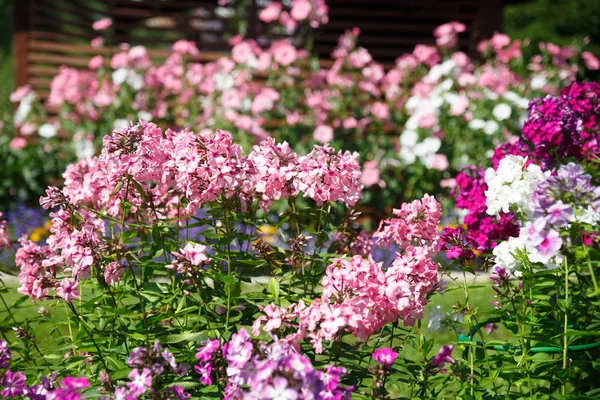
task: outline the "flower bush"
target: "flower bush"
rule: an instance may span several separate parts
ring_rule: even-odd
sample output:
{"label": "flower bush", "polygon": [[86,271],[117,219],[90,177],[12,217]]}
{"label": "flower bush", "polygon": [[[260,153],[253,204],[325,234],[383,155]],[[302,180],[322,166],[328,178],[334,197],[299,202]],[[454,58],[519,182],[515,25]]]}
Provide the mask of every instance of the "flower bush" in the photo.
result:
{"label": "flower bush", "polygon": [[[266,398],[384,398],[593,396],[595,392],[597,312],[598,222],[600,218],[600,186],[597,181],[599,84],[575,83],[562,89],[561,96],[532,100],[521,136],[496,148],[494,166],[482,173],[472,166],[459,178],[458,206],[467,208],[472,223],[440,230],[441,204],[430,195],[403,205],[382,221],[370,241],[359,229],[357,209],[363,190],[358,155],[318,145],[305,157],[267,137],[247,154],[226,131],[164,130],[145,120],[105,135],[100,155],[68,167],[63,188],[50,187],[39,203],[51,212],[51,234],[44,246],[23,238],[16,255],[20,293],[42,304],[39,315],[20,327],[10,305],[2,333],[0,386],[4,397],[54,399],[103,397],[111,399]],[[452,341],[437,343],[419,329],[429,301],[448,295],[441,277],[454,267],[471,274],[479,263],[493,265],[492,286],[496,298],[488,309],[475,305],[469,296],[474,289],[466,278],[450,289],[463,288],[464,297],[453,305],[454,318],[438,306],[430,311],[428,325],[439,331],[450,325],[458,335]],[[512,229],[481,231],[476,223],[486,217],[492,227],[499,222]],[[508,334],[490,341],[481,328],[492,331],[499,326]],[[534,123],[543,134],[530,138]],[[562,104],[542,111],[540,104]],[[275,228],[266,236],[265,224]]]}

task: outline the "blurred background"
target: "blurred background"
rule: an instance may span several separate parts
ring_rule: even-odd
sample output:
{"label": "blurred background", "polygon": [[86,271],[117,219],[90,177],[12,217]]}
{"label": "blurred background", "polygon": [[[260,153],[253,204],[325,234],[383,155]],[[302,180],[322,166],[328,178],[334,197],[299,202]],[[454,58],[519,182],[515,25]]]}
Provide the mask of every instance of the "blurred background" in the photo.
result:
{"label": "blurred background", "polygon": [[[490,36],[497,27],[514,39],[529,39],[534,45],[540,42],[551,42],[560,45],[566,45],[587,36],[590,40],[588,50],[595,54],[600,53],[600,0],[514,0],[484,1],[446,0],[435,6],[452,7],[457,4],[464,10],[470,7],[484,6],[488,8],[486,19],[480,26],[468,26],[479,37]],[[415,44],[431,41],[430,26],[423,30],[423,38],[415,36],[414,32],[402,28],[401,10],[397,17],[385,10],[380,13],[370,4],[365,6],[371,13],[369,18],[365,18],[365,11],[353,15],[351,9],[355,2],[340,2],[330,1],[330,23],[318,32],[316,38],[322,46],[314,48],[317,52],[326,55],[331,51],[340,33],[354,26],[351,21],[353,17],[363,24],[362,29],[361,44],[373,54],[376,61],[382,62],[391,61],[390,57],[412,50]],[[29,0],[0,0],[0,82],[0,109],[11,107],[8,98],[14,87],[13,37],[16,3],[19,2],[20,9],[27,9]],[[391,32],[397,38],[382,42],[381,38],[373,38],[378,41],[369,43],[365,33],[381,24],[381,18],[391,21],[386,23],[398,27],[398,32]],[[69,25],[77,26],[77,21],[60,19],[61,3],[74,3],[57,1],[48,2],[38,1],[37,3],[48,3],[52,7],[56,6],[56,19],[45,20],[46,28],[59,30]],[[409,0],[393,0],[385,2],[378,2],[378,7],[386,6],[390,8],[404,7],[413,8],[422,3]],[[93,2],[85,1],[86,7],[99,7],[99,11],[103,11],[112,2]],[[430,18],[435,19],[436,12],[448,21],[452,16],[445,15],[446,10],[426,10],[431,14]],[[147,42],[153,38],[138,37],[130,38],[132,42]],[[171,42],[175,39],[163,29],[164,40]],[[131,5],[156,2],[130,1]],[[76,15],[82,22],[86,22],[86,15]],[[213,41],[222,42],[224,38],[214,37]],[[473,48],[474,40],[464,46]],[[256,0],[256,4],[260,6],[261,0]],[[198,4],[212,2],[198,1]],[[379,52],[377,46],[382,47]],[[236,1],[230,3],[235,5]]]}

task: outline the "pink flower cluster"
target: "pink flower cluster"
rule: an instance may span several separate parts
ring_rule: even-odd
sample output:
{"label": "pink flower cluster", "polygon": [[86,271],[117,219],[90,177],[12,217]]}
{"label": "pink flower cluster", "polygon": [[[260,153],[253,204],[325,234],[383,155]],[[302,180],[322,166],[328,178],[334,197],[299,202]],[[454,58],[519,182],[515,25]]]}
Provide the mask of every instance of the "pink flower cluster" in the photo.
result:
{"label": "pink flower cluster", "polygon": [[[160,394],[153,386],[153,380],[169,372],[177,376],[182,376],[188,374],[190,367],[186,364],[178,364],[174,356],[170,350],[163,347],[158,339],[151,348],[138,347],[132,350],[126,363],[132,369],[128,376],[130,380],[125,386],[120,386],[114,389],[114,395],[115,399],[125,399],[132,400],[140,398],[149,393],[152,397],[176,400],[186,400],[190,398],[190,394],[188,393],[180,386],[175,385],[169,386]],[[105,384],[111,383],[111,379],[109,375],[104,372],[101,377]]]}
{"label": "pink flower cluster", "polygon": [[306,337],[310,338],[316,352],[321,353],[323,349],[323,340],[331,340],[344,333],[351,333],[364,341],[372,334],[380,330],[385,324],[401,318],[406,325],[412,325],[418,319],[422,318],[427,294],[433,290],[437,282],[437,265],[432,258],[435,253],[435,245],[438,239],[437,227],[441,213],[441,207],[433,197],[425,196],[423,200],[404,205],[396,214],[399,218],[384,222],[375,236],[392,238],[401,247],[395,259],[387,268],[373,260],[371,256],[365,259],[358,255],[350,259],[342,258],[334,260],[327,268],[326,273],[321,282],[323,289],[322,296],[306,306],[302,301],[287,308],[270,305],[262,310],[267,315],[256,318],[253,328],[253,334],[259,334],[261,325],[268,332],[290,327],[293,333],[284,339],[294,344]]}
{"label": "pink flower cluster", "polygon": [[393,243],[404,249],[413,244],[418,246],[425,242],[433,245],[437,242],[438,236],[438,226],[441,215],[441,209],[440,205],[433,197],[426,194],[421,201],[415,200],[410,203],[403,203],[400,209],[394,209],[393,213],[397,218],[382,221],[378,230],[374,235],[377,240],[377,244],[388,247]]}
{"label": "pink flower cluster", "polygon": [[262,342],[252,341],[246,330],[242,329],[231,337],[230,341],[221,346],[218,340],[207,340],[195,355],[200,363],[194,367],[204,385],[213,384],[213,371],[219,370],[221,382],[225,387],[225,400],[234,400],[251,398],[262,399],[284,399],[288,400],[305,399],[323,400],[328,399],[349,399],[353,388],[343,388],[340,384],[341,378],[345,373],[345,369],[329,365],[322,370],[316,370],[305,356],[296,352],[286,341],[275,340],[269,344]]}
{"label": "pink flower cluster", "polygon": [[436,44],[441,48],[455,48],[458,44],[458,34],[466,31],[466,26],[459,22],[454,21],[439,26],[434,30],[433,34],[436,39]]}
{"label": "pink flower cluster", "polygon": [[[243,154],[241,146],[234,144],[230,133],[218,130],[214,133],[206,130],[196,134],[188,130],[164,132],[155,125],[144,122],[114,132],[104,138],[104,147],[100,156],[71,165],[64,174],[65,186],[63,190],[51,187],[40,201],[44,208],[59,207],[58,211],[51,213],[52,227],[47,246],[42,247],[23,239],[15,261],[20,269],[21,292],[35,298],[44,298],[52,287],[67,302],[79,297],[78,282],[89,278],[91,267],[98,267],[108,282],[118,282],[123,268],[117,261],[106,260],[99,252],[104,245],[105,228],[103,219],[90,210],[105,210],[110,217],[120,218],[125,213],[131,217],[151,223],[167,218],[175,219],[194,214],[198,208],[221,197],[239,199],[241,208],[257,201],[266,209],[273,201],[303,192],[304,196],[318,202],[339,201],[351,207],[361,196],[360,168],[355,154],[336,152],[329,147],[316,147],[308,156],[298,157],[286,144],[276,145],[272,139],[255,146],[249,157]],[[168,268],[174,269],[190,278],[196,275],[202,266],[209,261],[204,246],[188,244],[184,249],[174,254],[176,259]],[[59,274],[70,274],[72,278],[56,279]],[[122,207],[125,203],[129,204],[127,211]]]}
{"label": "pink flower cluster", "polygon": [[259,14],[259,18],[266,23],[271,23],[276,21],[287,29],[292,30],[296,29],[299,23],[307,21],[312,28],[318,28],[319,26],[328,22],[328,9],[325,0],[293,0],[285,4],[291,3],[290,11],[284,10],[283,4],[278,1],[269,1],[267,5]]}
{"label": "pink flower cluster", "polygon": [[210,263],[211,258],[206,255],[207,246],[196,243],[189,243],[178,252],[171,252],[176,257],[171,263],[165,266],[165,268],[175,270],[178,274],[188,277],[184,279],[185,283],[190,284],[199,278],[198,275],[202,268]]}

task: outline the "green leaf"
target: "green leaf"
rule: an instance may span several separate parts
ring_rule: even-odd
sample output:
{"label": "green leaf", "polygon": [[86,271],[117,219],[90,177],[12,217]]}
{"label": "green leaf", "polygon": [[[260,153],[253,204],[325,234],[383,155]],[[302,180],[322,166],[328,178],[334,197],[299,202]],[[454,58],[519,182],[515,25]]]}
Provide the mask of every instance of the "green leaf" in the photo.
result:
{"label": "green leaf", "polygon": [[268,290],[273,296],[275,300],[275,302],[278,302],[279,298],[280,288],[279,283],[276,278],[272,277],[271,277],[268,283]]}
{"label": "green leaf", "polygon": [[196,332],[192,333],[186,333],[170,335],[159,338],[162,343],[176,343],[187,342],[191,341],[198,342],[205,340],[208,338],[207,334],[203,332]]}

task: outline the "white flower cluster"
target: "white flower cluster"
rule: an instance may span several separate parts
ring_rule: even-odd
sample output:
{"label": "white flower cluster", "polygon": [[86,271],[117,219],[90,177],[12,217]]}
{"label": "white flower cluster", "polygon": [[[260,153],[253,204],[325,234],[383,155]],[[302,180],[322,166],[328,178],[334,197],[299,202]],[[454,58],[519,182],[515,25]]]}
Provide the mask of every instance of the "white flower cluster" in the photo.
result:
{"label": "white flower cluster", "polygon": [[523,258],[527,259],[530,263],[541,263],[547,269],[556,269],[563,262],[563,256],[559,254],[553,257],[545,257],[533,246],[527,244],[527,233],[522,228],[519,237],[511,237],[507,240],[500,243],[492,250],[495,257],[495,266],[503,268],[512,273],[519,278],[522,274],[520,271]]}
{"label": "white flower cluster", "polygon": [[24,96],[19,105],[14,115],[13,119],[15,124],[22,124],[26,119],[32,109],[32,104],[37,98],[36,92],[30,92]]}
{"label": "white flower cluster", "polygon": [[[452,79],[446,79],[432,88],[427,97],[413,96],[408,99],[405,105],[410,116],[406,122],[405,129],[400,137],[401,147],[399,157],[407,164],[413,164],[418,158],[426,167],[431,168],[433,164],[433,160],[434,154],[441,148],[441,139],[434,137],[428,137],[419,143],[419,136],[417,132],[419,127],[419,120],[429,114],[439,115],[441,107],[446,103],[450,103],[453,98],[446,99],[446,95],[452,89],[453,83]],[[454,75],[456,64],[451,59],[441,64],[432,68],[423,80],[427,82],[435,82],[439,80],[443,77]]]}
{"label": "white flower cluster", "polygon": [[520,156],[510,155],[501,160],[496,171],[492,168],[488,168],[485,173],[485,180],[489,189],[485,191],[487,211],[488,215],[498,215],[500,211],[509,212],[511,207],[514,206],[529,215],[532,211],[532,195],[537,183],[545,180],[549,173],[543,173],[539,166],[531,164],[524,168],[527,159]]}

